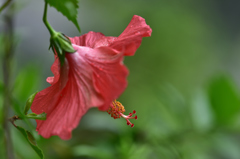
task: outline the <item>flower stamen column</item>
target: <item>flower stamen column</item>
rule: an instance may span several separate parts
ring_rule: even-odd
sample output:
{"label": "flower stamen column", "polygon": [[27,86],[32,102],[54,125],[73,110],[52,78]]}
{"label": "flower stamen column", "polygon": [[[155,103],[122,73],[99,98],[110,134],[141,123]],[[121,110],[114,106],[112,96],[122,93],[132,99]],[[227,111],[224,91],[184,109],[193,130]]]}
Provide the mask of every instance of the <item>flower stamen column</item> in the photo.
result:
{"label": "flower stamen column", "polygon": [[132,113],[129,113],[129,115],[125,115],[123,114],[125,111],[124,106],[118,101],[114,100],[111,104],[109,109],[107,110],[108,114],[111,114],[111,117],[115,118],[113,119],[121,118],[121,117],[125,119],[127,121],[127,125],[131,125],[132,128],[135,125],[128,120],[130,119],[137,119],[137,115],[134,116],[134,117],[131,115],[136,114],[136,112],[134,109]]}

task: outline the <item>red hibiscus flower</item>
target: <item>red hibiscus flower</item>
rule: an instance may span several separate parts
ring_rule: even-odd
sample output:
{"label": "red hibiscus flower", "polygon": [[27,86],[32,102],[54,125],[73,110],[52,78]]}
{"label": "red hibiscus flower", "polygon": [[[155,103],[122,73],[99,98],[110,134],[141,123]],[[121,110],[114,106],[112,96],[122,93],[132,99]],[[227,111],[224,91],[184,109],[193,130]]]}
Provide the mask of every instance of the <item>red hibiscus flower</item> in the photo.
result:
{"label": "red hibiscus flower", "polygon": [[48,138],[53,135],[57,135],[62,139],[71,139],[71,131],[76,128],[82,116],[92,107],[97,107],[101,110],[105,111],[108,110],[112,102],[119,97],[121,93],[125,90],[127,83],[126,78],[129,72],[122,62],[124,56],[132,56],[140,45],[143,37],[151,36],[152,29],[147,25],[142,17],[135,15],[127,27],[119,37],[105,37],[102,33],[90,32],[79,37],[70,38],[73,48],[77,51],[74,53],[66,53],[64,65],[61,67],[58,57],[55,57],[55,61],[51,67],[54,77],[48,77],[47,80],[51,85],[51,86],[41,91],[36,95],[31,108],[34,113],[39,114],[44,112],[47,113],[47,119],[44,121],[36,119],[37,125],[36,129],[42,137]]}

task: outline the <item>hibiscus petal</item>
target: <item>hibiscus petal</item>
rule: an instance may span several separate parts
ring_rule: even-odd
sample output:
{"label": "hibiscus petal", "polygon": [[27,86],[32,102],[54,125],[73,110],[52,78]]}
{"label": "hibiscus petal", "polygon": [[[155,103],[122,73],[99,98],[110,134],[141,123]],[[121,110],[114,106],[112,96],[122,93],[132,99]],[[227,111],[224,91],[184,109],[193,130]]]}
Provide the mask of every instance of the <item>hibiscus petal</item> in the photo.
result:
{"label": "hibiscus petal", "polygon": [[126,89],[127,83],[126,78],[128,74],[128,70],[127,69],[122,63],[123,58],[123,54],[119,52],[108,47],[101,47],[94,49],[78,46],[73,44],[74,49],[78,52],[91,67],[92,72],[92,77],[95,90],[99,93],[98,96],[91,96],[95,99],[99,98],[99,94],[104,99],[104,103],[100,103],[98,104],[93,100],[91,100],[93,105],[98,106],[100,110],[106,110],[108,109],[111,102],[115,99],[119,97],[121,93]]}
{"label": "hibiscus petal", "polygon": [[103,34],[99,32],[95,32],[91,31],[79,37],[75,37],[73,38],[69,37],[69,38],[73,44],[75,44],[79,46],[86,46],[92,48],[93,48],[94,45],[97,40],[103,38],[101,37],[105,37],[104,34]]}
{"label": "hibiscus petal", "polygon": [[[86,111],[78,111],[70,109],[69,108],[77,107],[74,103],[76,99],[72,94],[74,93],[74,89],[77,89],[74,85],[71,78],[68,80],[69,69],[69,65],[66,59],[64,65],[60,70],[59,61],[56,57],[54,64],[53,63],[52,70],[55,76],[54,77],[58,77],[59,73],[61,75],[58,81],[54,83],[49,87],[41,91],[36,95],[31,108],[34,113],[39,114],[44,112],[47,113],[47,119],[44,121],[40,120],[36,120],[37,124],[37,130],[43,137],[48,138],[53,135],[59,135],[63,139],[69,139],[71,136],[71,130],[77,126],[79,120],[76,121],[72,120],[70,114],[79,113],[73,117],[78,116],[79,119]],[[81,99],[78,96],[77,99]],[[68,100],[72,98],[74,100]]]}
{"label": "hibiscus petal", "polygon": [[[87,100],[88,100],[85,95],[80,88],[76,86],[76,82],[74,78],[70,78],[65,88],[59,94],[57,90],[53,88],[52,87],[53,90],[48,91],[47,96],[42,96],[43,100],[47,98],[55,93],[57,94],[53,97],[53,101],[49,102],[46,103],[48,103],[48,107],[54,106],[54,109],[49,110],[49,109],[46,110],[47,114],[47,119],[44,121],[36,120],[37,122],[37,130],[43,137],[48,138],[53,135],[58,135],[61,139],[65,139],[66,140],[71,138],[71,131],[75,128],[76,128],[82,116],[86,113],[88,109],[88,105]],[[33,111],[34,113],[34,108]]]}
{"label": "hibiscus petal", "polygon": [[[37,130],[42,137],[48,138],[53,135],[57,135],[63,139],[71,139],[71,132],[78,124],[81,118],[87,111],[91,106],[90,100],[92,96],[94,96],[92,92],[93,88],[91,72],[87,67],[88,64],[83,64],[84,62],[82,56],[81,58],[77,52],[73,54],[66,54],[66,59],[64,65],[60,70],[60,77],[58,81],[51,86],[43,90],[37,94],[35,98],[31,108],[34,113],[39,114],[43,112],[47,113],[47,119],[44,121],[36,120],[37,124]],[[53,72],[58,68],[55,67],[56,63],[55,62],[51,68],[55,68]],[[68,77],[65,86],[64,84],[66,77]],[[59,73],[54,72],[58,75]],[[59,66],[59,60],[54,61],[58,61]],[[66,74],[66,69],[68,71]]]}
{"label": "hibiscus petal", "polygon": [[59,60],[57,56],[55,54],[55,60],[51,67],[51,70],[54,75],[53,77],[49,77],[45,80],[52,85],[56,83],[59,79],[60,75],[60,71]]}
{"label": "hibiscus petal", "polygon": [[151,36],[152,30],[149,25],[146,24],[145,19],[139,16],[136,15],[135,14],[129,24],[119,37],[107,37],[103,36],[100,38],[95,38],[94,42],[92,43],[91,47],[96,48],[104,46],[108,46],[109,47],[117,50],[121,52],[124,52],[124,56],[130,56],[134,55],[136,51],[141,44],[142,38],[145,37]]}
{"label": "hibiscus petal", "polygon": [[134,55],[134,54],[140,45],[143,37],[146,37],[151,36],[152,30],[149,25],[146,24],[145,19],[139,16],[135,15],[134,15],[131,21],[127,27],[122,33],[113,43],[108,46],[118,50],[124,50],[124,55],[126,56],[130,56]]}

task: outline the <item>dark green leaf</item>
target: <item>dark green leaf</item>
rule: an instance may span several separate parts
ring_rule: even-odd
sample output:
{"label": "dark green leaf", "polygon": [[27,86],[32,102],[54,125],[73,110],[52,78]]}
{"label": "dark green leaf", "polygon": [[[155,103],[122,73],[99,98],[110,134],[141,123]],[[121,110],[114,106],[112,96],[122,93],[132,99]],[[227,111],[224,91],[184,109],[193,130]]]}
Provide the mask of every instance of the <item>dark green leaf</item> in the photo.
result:
{"label": "dark green leaf", "polygon": [[18,126],[15,127],[23,134],[23,135],[26,139],[30,145],[35,151],[39,156],[41,159],[45,158],[44,157],[42,150],[39,148],[36,142],[36,141],[31,133],[23,128]]}
{"label": "dark green leaf", "polygon": [[236,116],[239,112],[240,108],[240,103],[239,94],[236,89],[236,85],[228,78],[224,76],[222,76],[213,80],[209,87],[209,90],[208,90],[210,102],[216,118],[218,124],[222,125],[230,123]]}
{"label": "dark green leaf", "polygon": [[35,97],[38,92],[37,92],[33,94],[27,99],[27,100],[26,104],[24,108],[24,114],[28,114],[27,113],[30,108]]}
{"label": "dark green leaf", "polygon": [[80,33],[80,28],[77,21],[77,14],[78,14],[77,10],[79,6],[78,5],[78,0],[57,0],[59,1],[55,0],[46,0],[46,2],[48,2],[50,6],[54,7],[55,8],[65,16],[69,19],[68,20],[72,21],[77,28]]}
{"label": "dark green leaf", "polygon": [[39,114],[31,113],[29,114],[28,114],[24,117],[28,118],[42,120],[46,120],[46,115],[48,114],[44,113]]}

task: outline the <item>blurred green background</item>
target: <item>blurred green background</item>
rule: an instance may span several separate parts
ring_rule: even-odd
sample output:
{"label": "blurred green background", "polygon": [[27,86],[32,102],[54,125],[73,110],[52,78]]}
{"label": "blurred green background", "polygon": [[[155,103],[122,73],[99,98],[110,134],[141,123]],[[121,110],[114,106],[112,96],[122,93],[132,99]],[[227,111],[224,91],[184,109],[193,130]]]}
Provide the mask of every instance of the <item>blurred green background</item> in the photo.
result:
{"label": "blurred green background", "polygon": [[[240,56],[240,17],[240,2],[236,0],[209,0],[123,0],[119,1],[109,0],[81,0],[78,19],[82,31],[80,35],[74,25],[53,8],[49,8],[48,19],[54,28],[70,37],[79,36],[90,31],[101,32],[108,36],[119,36],[135,14],[143,17],[153,30],[151,37],[144,38],[140,47],[133,57],[126,57],[124,62],[130,71],[128,79],[128,87],[119,100],[125,107],[127,113],[136,110],[139,119],[131,122],[135,124],[134,128],[127,126],[124,119],[113,120],[106,112],[101,112],[96,109],[91,109],[82,119],[80,125],[72,132],[72,139],[64,141],[57,137],[45,139],[37,135],[33,127],[28,127],[18,120],[17,124],[22,125],[33,133],[47,158],[55,159],[110,159],[114,158],[121,159],[234,159],[240,159],[240,96],[239,91],[240,77],[239,64]],[[23,107],[28,96],[37,90],[41,90],[50,85],[45,81],[48,76],[52,76],[50,68],[54,60],[53,54],[48,50],[49,42],[49,34],[42,21],[44,1],[36,1],[25,0],[16,2],[15,26],[16,38],[18,42],[13,64],[14,72],[12,81],[14,86],[12,94],[16,100],[13,105]],[[20,133],[11,125],[16,157],[20,159],[39,158],[28,144]],[[0,127],[0,157],[5,155],[2,127]],[[0,83],[0,114],[2,107],[2,87]],[[5,24],[1,17],[0,28]],[[0,76],[2,80],[2,71]]]}

